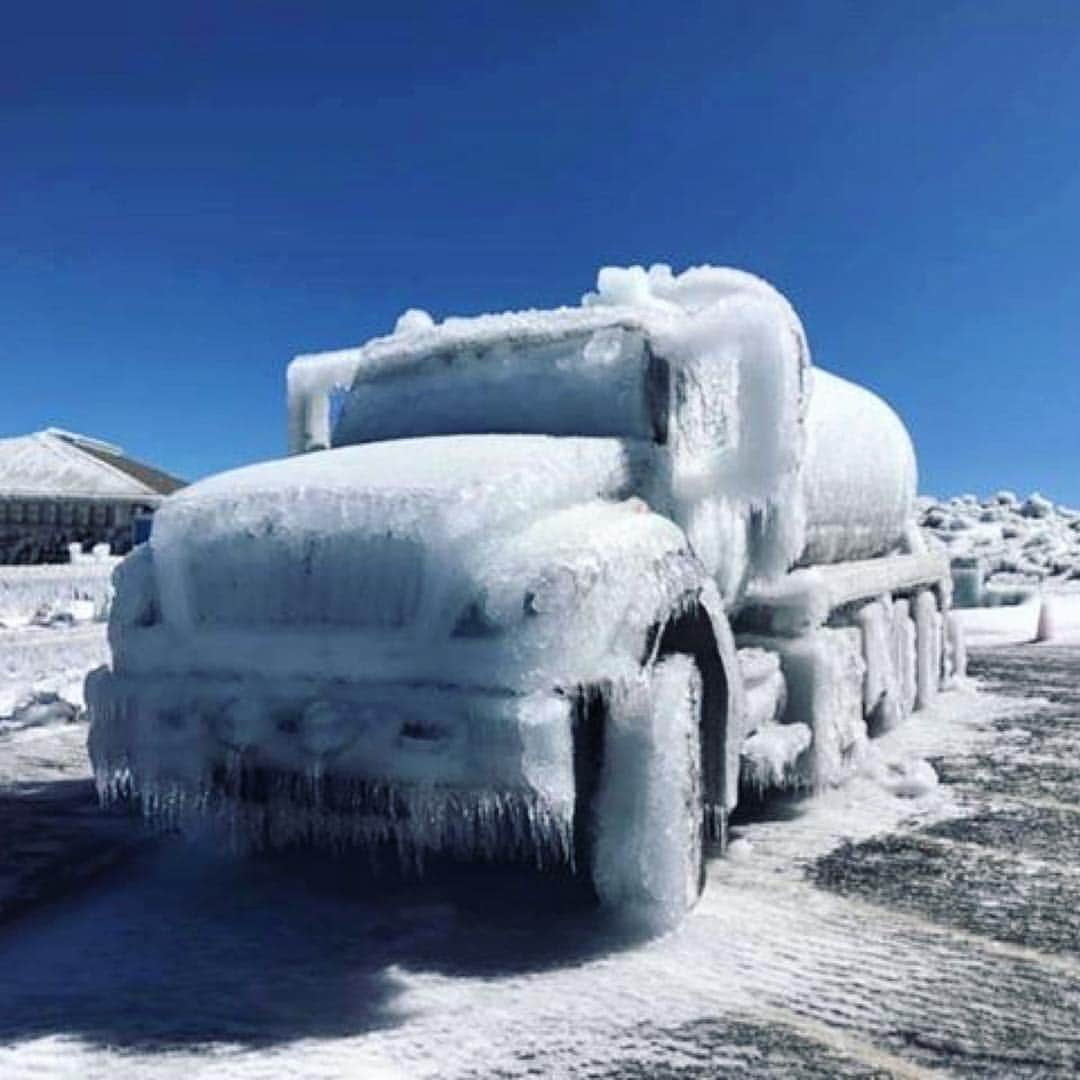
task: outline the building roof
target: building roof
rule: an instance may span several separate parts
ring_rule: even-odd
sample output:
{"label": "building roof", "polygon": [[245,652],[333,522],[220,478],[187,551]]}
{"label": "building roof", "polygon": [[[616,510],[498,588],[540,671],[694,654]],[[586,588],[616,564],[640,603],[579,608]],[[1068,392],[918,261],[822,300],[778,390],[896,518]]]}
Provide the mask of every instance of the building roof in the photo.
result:
{"label": "building roof", "polygon": [[184,482],[162,471],[127,457],[119,447],[85,436],[55,428],[50,428],[30,435],[0,439],[0,496],[119,499],[156,501],[183,486]]}

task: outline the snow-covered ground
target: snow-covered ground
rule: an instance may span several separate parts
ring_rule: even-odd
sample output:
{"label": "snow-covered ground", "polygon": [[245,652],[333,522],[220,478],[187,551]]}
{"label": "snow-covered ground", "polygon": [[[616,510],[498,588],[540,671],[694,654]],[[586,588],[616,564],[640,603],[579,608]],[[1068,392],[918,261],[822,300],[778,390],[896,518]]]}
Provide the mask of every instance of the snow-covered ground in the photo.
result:
{"label": "snow-covered ground", "polygon": [[107,662],[109,655],[105,624],[101,622],[88,622],[69,625],[33,626],[17,630],[0,630],[0,725],[34,695],[56,694],[81,709],[83,702],[83,683],[88,670]]}
{"label": "snow-covered ground", "polygon": [[[63,710],[0,710],[0,806],[5,826],[7,901],[20,920],[0,927],[0,1075],[55,1077],[249,1077],[712,1076],[923,1076],[938,1069],[974,1075],[1074,1075],[1079,1062],[1074,1027],[1080,1004],[1074,859],[1079,856],[1076,652],[1043,648],[999,651],[985,692],[954,691],[873,743],[864,768],[852,782],[807,801],[784,801],[735,827],[727,859],[711,861],[704,899],[679,930],[649,941],[583,907],[564,877],[496,867],[438,865],[420,882],[323,857],[240,860],[163,839],[145,847],[135,827],[96,813],[85,752],[85,726]],[[103,623],[13,629],[0,634],[0,661],[7,698],[54,693],[77,702],[80,677],[106,653]]]}
{"label": "snow-covered ground", "polygon": [[[167,841],[88,891],[22,921],[0,937],[0,1074],[51,1077],[374,1077],[928,1076],[940,1070],[971,1075],[1074,1076],[1078,1061],[1074,1021],[1080,1007],[1075,878],[1067,870],[1080,834],[1067,768],[1080,764],[1068,731],[1075,709],[1006,696],[993,689],[980,695],[957,691],[876,742],[876,763],[850,784],[736,828],[729,859],[712,861],[704,900],[678,930],[647,942],[581,908],[558,877],[492,867],[440,868],[422,882],[375,876],[342,860],[236,861]],[[1076,653],[1030,650],[1014,663],[1037,685],[1075,686]],[[902,798],[888,779],[930,755],[950,783],[916,785]],[[1038,748],[1065,768],[1058,787],[1048,787]],[[1056,839],[1044,834],[1043,819],[1051,810],[1061,821]],[[1015,827],[1023,815],[1044,815],[1027,834]],[[998,831],[980,845],[980,831],[1010,826],[1007,845]],[[986,672],[1016,689],[1015,672]]]}
{"label": "snow-covered ground", "polygon": [[[19,628],[0,629],[0,925],[52,897],[68,894],[145,842],[134,823],[100,813],[86,751],[87,728],[83,715],[83,682],[88,670],[106,661],[108,654],[105,623],[99,621],[73,622],[64,589],[35,610],[36,620]],[[21,589],[21,597],[33,596],[33,590]]]}

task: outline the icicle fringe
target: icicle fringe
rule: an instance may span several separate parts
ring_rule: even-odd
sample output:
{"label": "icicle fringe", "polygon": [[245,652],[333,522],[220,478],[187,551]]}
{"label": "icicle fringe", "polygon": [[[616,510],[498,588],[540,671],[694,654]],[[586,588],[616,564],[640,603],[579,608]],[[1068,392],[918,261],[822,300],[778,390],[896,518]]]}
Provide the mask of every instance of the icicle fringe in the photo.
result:
{"label": "icicle fringe", "polygon": [[425,856],[440,854],[491,861],[529,862],[541,869],[561,865],[573,866],[573,809],[554,805],[528,789],[494,791],[417,785],[229,767],[220,769],[194,786],[171,779],[136,779],[126,761],[104,765],[97,775],[97,790],[102,805],[133,804],[154,830],[218,834],[234,851],[310,846],[333,850],[394,848],[403,871],[422,872]]}

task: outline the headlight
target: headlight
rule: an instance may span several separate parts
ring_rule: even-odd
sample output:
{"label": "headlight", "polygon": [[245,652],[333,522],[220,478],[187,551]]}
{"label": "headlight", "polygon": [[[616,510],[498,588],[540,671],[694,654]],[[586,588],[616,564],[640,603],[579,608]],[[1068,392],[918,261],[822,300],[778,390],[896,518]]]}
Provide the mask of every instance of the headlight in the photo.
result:
{"label": "headlight", "polygon": [[511,583],[490,586],[463,610],[454,627],[453,636],[470,638],[495,636],[531,618],[571,613],[591,590],[595,576],[575,572],[564,566],[547,569],[529,580],[524,589]]}
{"label": "headlight", "polygon": [[524,613],[531,616],[555,614],[572,611],[588,589],[572,572],[563,566],[544,573],[532,581],[525,591],[523,602]]}

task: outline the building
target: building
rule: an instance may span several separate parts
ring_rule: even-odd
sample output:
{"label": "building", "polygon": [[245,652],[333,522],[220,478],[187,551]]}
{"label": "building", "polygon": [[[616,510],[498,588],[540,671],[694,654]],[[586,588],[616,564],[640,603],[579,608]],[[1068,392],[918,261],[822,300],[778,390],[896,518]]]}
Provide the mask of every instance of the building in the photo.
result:
{"label": "building", "polygon": [[120,448],[95,439],[54,428],[29,435],[0,439],[0,563],[67,562],[70,544],[79,543],[85,551],[97,544],[108,543],[116,555],[131,548],[133,521],[153,512],[162,499],[185,484],[181,480],[125,456]]}

